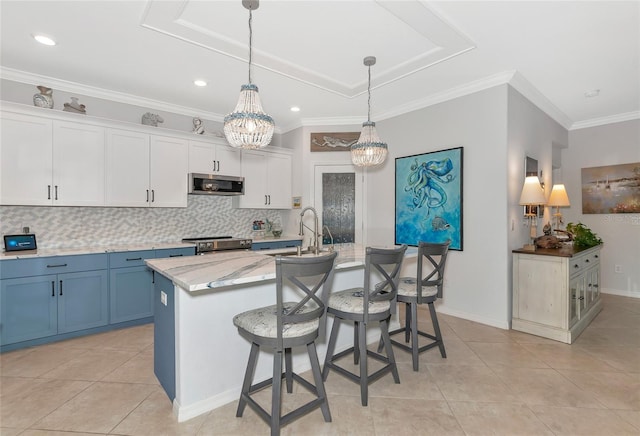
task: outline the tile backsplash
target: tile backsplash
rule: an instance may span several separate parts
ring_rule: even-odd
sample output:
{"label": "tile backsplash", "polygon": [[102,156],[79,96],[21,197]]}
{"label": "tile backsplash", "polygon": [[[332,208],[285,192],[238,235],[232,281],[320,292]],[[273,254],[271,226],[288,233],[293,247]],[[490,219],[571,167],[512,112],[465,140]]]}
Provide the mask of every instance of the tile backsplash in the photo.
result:
{"label": "tile backsplash", "polygon": [[201,196],[189,195],[187,208],[126,208],[104,207],[60,207],[38,206],[0,206],[0,234],[22,233],[23,227],[30,227],[30,232],[36,234],[38,246],[42,248],[62,248],[84,246],[172,242],[176,242],[186,237],[215,236],[227,235],[237,237],[250,237],[252,221],[260,219],[282,222],[281,212],[276,210],[238,209],[232,207],[231,197],[215,196]]}

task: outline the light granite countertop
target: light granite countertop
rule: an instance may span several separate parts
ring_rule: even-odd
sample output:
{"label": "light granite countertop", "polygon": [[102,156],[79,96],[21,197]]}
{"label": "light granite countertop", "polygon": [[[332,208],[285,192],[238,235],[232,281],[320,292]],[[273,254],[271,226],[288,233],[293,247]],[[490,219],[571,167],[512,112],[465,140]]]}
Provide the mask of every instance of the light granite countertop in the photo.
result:
{"label": "light granite countertop", "polygon": [[[199,291],[275,279],[275,268],[274,255],[284,253],[292,253],[291,249],[276,249],[257,251],[238,251],[218,252],[211,254],[178,258],[150,259],[145,262],[152,269],[168,278],[176,285],[189,292]],[[358,245],[349,244],[344,246],[335,246],[338,253],[335,263],[335,269],[338,270],[365,266],[365,247]],[[417,252],[416,247],[410,247],[407,251],[407,256],[415,256]],[[325,251],[318,255],[328,255],[329,251]],[[302,256],[317,256],[313,254],[305,254]]]}
{"label": "light granite countertop", "polygon": [[134,251],[163,249],[184,248],[194,247],[194,244],[177,242],[175,243],[160,243],[138,244],[103,245],[95,246],[67,248],[40,248],[36,250],[31,250],[20,252],[3,252],[0,256],[0,260],[21,259],[25,259],[41,257],[72,255],[95,254]]}

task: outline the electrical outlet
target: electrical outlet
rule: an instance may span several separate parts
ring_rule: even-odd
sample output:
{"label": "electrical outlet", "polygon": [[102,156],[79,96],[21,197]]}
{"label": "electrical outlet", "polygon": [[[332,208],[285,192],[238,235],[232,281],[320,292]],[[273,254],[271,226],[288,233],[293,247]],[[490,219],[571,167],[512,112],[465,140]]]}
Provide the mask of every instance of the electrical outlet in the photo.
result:
{"label": "electrical outlet", "polygon": [[160,294],[161,299],[161,303],[166,306],[167,306],[167,294],[163,291],[161,291]]}
{"label": "electrical outlet", "polygon": [[614,268],[615,273],[623,273],[623,270],[621,265],[615,265]]}

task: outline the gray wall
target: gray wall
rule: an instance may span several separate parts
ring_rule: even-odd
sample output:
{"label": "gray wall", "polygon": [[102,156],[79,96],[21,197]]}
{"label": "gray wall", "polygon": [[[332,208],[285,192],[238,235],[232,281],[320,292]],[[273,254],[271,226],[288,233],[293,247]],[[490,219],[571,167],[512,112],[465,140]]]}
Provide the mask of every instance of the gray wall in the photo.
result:
{"label": "gray wall", "polygon": [[[582,214],[581,189],[581,168],[640,162],[640,119],[571,131],[569,135],[569,148],[562,151],[562,173],[572,207],[564,208],[562,212],[566,222],[582,222],[600,236],[604,242],[601,259],[601,283],[604,292],[640,297],[640,214]],[[614,273],[615,264],[622,267],[622,273]]]}
{"label": "gray wall", "polygon": [[507,247],[507,94],[508,85],[503,85],[376,123],[382,140],[388,143],[390,154],[383,166],[367,172],[368,211],[367,216],[369,243],[375,245],[392,245],[394,241],[394,196],[395,158],[462,146],[464,147],[463,195],[463,218],[464,232],[463,251],[452,251],[448,261],[444,298],[440,310],[446,313],[508,329],[511,286],[509,279],[509,253]]}

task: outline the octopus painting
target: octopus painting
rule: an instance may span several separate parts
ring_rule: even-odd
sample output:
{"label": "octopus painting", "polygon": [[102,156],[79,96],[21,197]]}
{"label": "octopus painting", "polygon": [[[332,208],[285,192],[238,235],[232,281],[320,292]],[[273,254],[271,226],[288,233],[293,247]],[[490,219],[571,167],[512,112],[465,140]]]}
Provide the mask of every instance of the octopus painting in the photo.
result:
{"label": "octopus painting", "polygon": [[410,192],[411,195],[412,209],[427,207],[426,216],[428,217],[432,209],[443,207],[447,201],[447,195],[444,189],[439,185],[451,182],[455,178],[451,173],[453,166],[451,159],[447,158],[439,161],[431,161],[419,163],[416,158],[410,168],[411,170],[407,178],[407,183],[404,188],[405,192]]}
{"label": "octopus painting", "polygon": [[451,239],[451,249],[462,250],[462,187],[463,147],[444,150],[399,158],[396,159],[395,240],[396,244],[404,243],[415,246],[420,241],[442,242]]}

